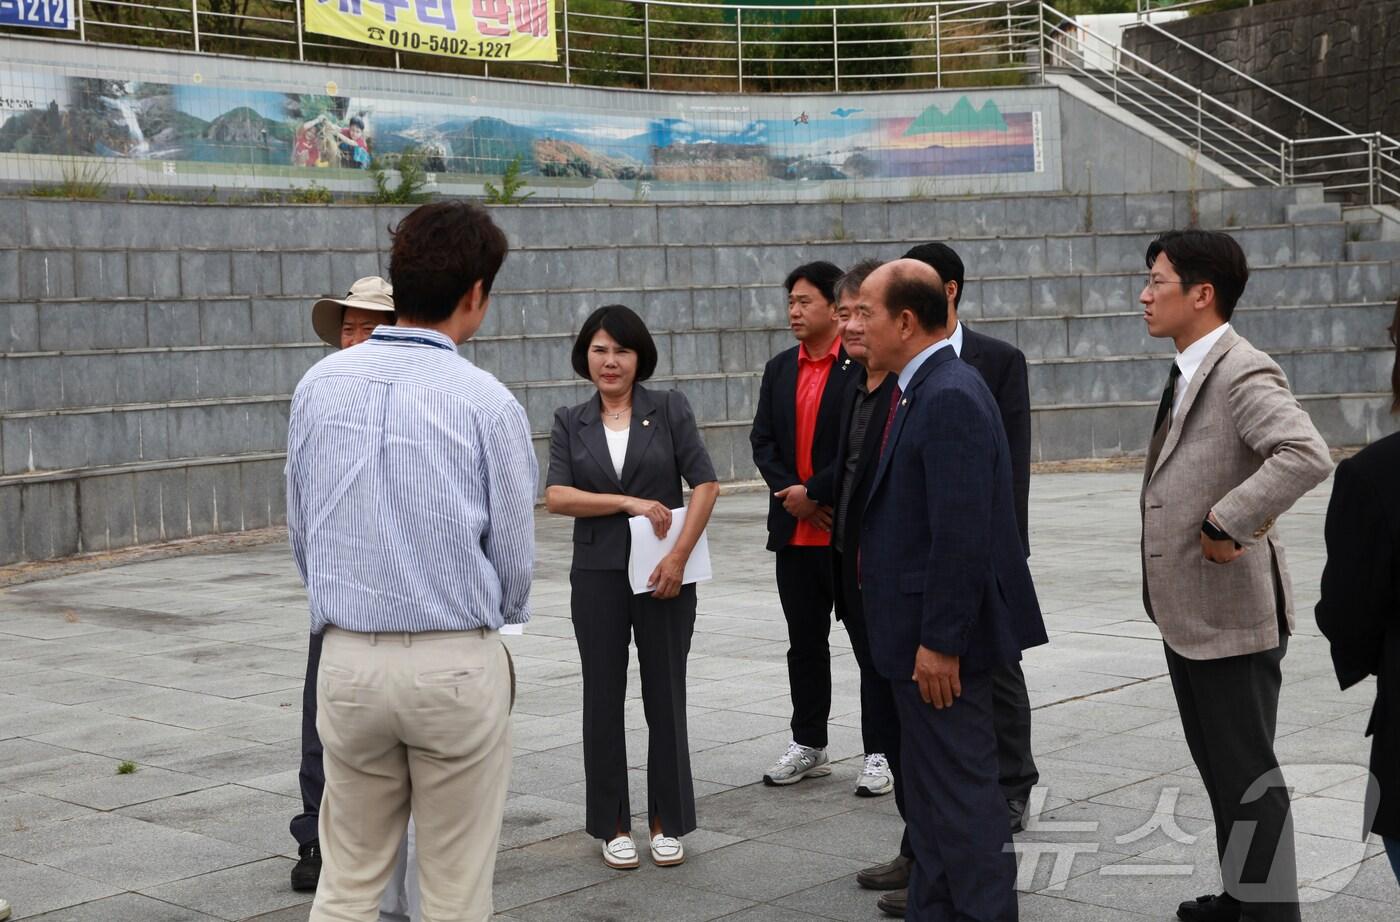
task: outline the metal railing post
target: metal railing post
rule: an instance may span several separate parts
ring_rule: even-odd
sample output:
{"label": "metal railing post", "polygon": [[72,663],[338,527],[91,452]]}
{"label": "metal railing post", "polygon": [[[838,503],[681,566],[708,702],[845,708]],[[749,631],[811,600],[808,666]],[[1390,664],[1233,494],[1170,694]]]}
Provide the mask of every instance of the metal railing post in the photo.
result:
{"label": "metal railing post", "polygon": [[831,9],[832,19],[832,54],[834,85],[835,91],[840,92],[839,48],[838,21],[837,19],[838,13],[836,6]]}
{"label": "metal railing post", "polygon": [[86,42],[85,25],[84,0],[77,0],[75,5],[77,14],[77,22],[80,41]]}
{"label": "metal railing post", "polygon": [[645,80],[645,88],[649,90],[651,86],[650,38],[650,19],[649,12],[651,3],[643,1],[644,20],[644,58]]}
{"label": "metal railing post", "polygon": [[191,0],[192,24],[192,30],[194,41],[194,49],[196,53],[200,52],[201,46],[199,27],[198,4],[198,0]]}
{"label": "metal railing post", "polygon": [[942,85],[941,37],[941,5],[936,3],[934,9],[934,29],[935,51],[936,81],[936,88],[941,89]]}
{"label": "metal railing post", "polygon": [[1373,133],[1368,139],[1368,163],[1367,178],[1368,204],[1373,206],[1377,204],[1377,187],[1379,183],[1377,150],[1380,139],[1379,133]]}
{"label": "metal railing post", "polygon": [[1280,164],[1279,185],[1288,185],[1288,142],[1283,140],[1280,144]]}
{"label": "metal railing post", "polygon": [[1196,148],[1198,153],[1202,151],[1202,143],[1203,139],[1202,135],[1203,93],[1198,89],[1196,95]]}
{"label": "metal railing post", "polygon": [[564,62],[564,68],[566,80],[566,85],[571,83],[570,45],[568,19],[568,0],[561,0],[562,4],[562,12],[561,16],[564,48],[563,52]]}
{"label": "metal railing post", "polygon": [[743,93],[744,72],[743,74],[742,17],[742,6],[736,9],[736,34],[737,42],[736,55],[738,71],[739,92]]}
{"label": "metal railing post", "polygon": [[301,0],[293,0],[293,5],[295,12],[296,36],[298,58],[299,62],[304,60],[302,8]]}
{"label": "metal railing post", "polygon": [[1045,32],[1045,6],[1043,2],[1037,4],[1038,18],[1039,75],[1041,84],[1045,84],[1047,50]]}

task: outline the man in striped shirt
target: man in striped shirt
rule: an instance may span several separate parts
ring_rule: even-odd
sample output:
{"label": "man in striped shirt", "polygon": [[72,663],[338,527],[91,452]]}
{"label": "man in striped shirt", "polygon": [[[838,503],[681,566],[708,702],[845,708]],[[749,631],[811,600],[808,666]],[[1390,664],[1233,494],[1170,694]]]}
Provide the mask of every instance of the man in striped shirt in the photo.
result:
{"label": "man in striped shirt", "polygon": [[507,252],[506,238],[481,208],[459,201],[420,206],[395,229],[390,264],[399,326],[378,328],[364,345],[329,356],[306,373],[292,400],[287,463],[287,519],[294,557],[308,589],[312,632],[325,633],[316,693],[326,779],[319,827],[323,866],[311,921],[374,922],[411,810],[416,819],[424,918],[474,922],[491,917],[491,881],[503,813],[510,756],[510,666],[497,630],[526,621],[534,557],[533,506],[539,472],[524,411],[499,382],[458,355],[456,349],[481,327],[494,278]]}

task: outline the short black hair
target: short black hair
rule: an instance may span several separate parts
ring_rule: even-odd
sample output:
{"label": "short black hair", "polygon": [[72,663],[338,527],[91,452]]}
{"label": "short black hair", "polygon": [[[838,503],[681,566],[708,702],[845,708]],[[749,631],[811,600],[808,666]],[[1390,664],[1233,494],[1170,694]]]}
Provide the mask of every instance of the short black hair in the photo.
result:
{"label": "short black hair", "polygon": [[872,258],[867,258],[850,267],[838,280],[835,287],[836,301],[848,293],[855,293],[870,274],[884,264],[880,261]]}
{"label": "short black hair", "polygon": [[943,282],[956,282],[957,293],[953,302],[954,309],[958,305],[965,290],[965,267],[959,255],[949,246],[940,242],[930,242],[915,246],[906,253],[903,258],[913,259],[924,263],[936,270]]}
{"label": "short black hair", "polygon": [[586,380],[591,380],[588,362],[588,352],[594,337],[600,329],[606,332],[622,347],[636,352],[638,359],[636,382],[646,381],[654,372],[659,358],[654,340],[642,318],[629,307],[619,304],[611,304],[598,308],[584,322],[572,349],[571,364],[576,373]]}
{"label": "short black hair", "polygon": [[889,280],[885,294],[885,307],[892,317],[907,309],[911,311],[925,332],[933,332],[946,328],[948,321],[948,302],[942,286],[933,284],[907,271],[895,271]]}
{"label": "short black hair", "polygon": [[392,241],[389,270],[398,315],[404,319],[438,323],[450,317],[463,297],[480,281],[484,297],[489,296],[492,285],[509,249],[507,238],[482,207],[460,200],[432,203],[418,207],[390,230]]}
{"label": "short black hair", "polygon": [[365,124],[362,118],[358,116],[352,116],[349,121],[349,125],[353,127],[365,128]]}
{"label": "short black hair", "polygon": [[802,265],[791,271],[784,282],[784,288],[790,293],[797,282],[805,280],[819,291],[828,302],[836,301],[835,286],[843,271],[837,266],[827,261],[816,261]]}
{"label": "short black hair", "polygon": [[1211,283],[1215,291],[1217,308],[1222,319],[1228,322],[1246,286],[1249,274],[1246,256],[1236,240],[1224,232],[1194,229],[1167,231],[1156,238],[1148,247],[1145,261],[1149,271],[1160,253],[1164,253],[1186,288],[1205,282]]}

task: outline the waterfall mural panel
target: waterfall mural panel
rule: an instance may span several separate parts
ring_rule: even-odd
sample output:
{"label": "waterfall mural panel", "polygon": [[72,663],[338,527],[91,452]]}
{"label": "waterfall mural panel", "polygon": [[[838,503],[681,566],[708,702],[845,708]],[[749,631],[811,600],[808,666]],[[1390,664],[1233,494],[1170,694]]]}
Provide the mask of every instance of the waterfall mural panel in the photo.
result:
{"label": "waterfall mural panel", "polygon": [[[553,94],[532,89],[528,106],[497,99],[417,99],[383,93],[348,93],[329,82],[323,95],[205,82],[169,83],[0,69],[0,155],[64,155],[196,165],[267,176],[343,178],[416,150],[439,182],[466,182],[499,175],[515,159],[534,188],[577,187],[610,181],[645,185],[646,190],[781,187],[828,183],[889,185],[961,177],[1041,177],[1046,171],[1042,119],[1045,102],[1018,102],[1016,93],[979,92],[815,97],[643,97],[657,102],[647,111],[569,106],[566,94],[601,92],[562,89]],[[1056,176],[1023,182],[1019,188],[1057,188]]]}

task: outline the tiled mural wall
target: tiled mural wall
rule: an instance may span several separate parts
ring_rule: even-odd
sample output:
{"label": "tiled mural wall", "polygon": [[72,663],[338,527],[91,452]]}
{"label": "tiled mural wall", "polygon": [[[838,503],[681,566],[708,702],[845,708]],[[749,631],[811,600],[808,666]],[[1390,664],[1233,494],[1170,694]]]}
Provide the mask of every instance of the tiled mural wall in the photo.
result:
{"label": "tiled mural wall", "polygon": [[50,181],[72,163],[61,158],[100,158],[116,184],[284,188],[313,182],[343,191],[371,188],[367,172],[375,157],[417,149],[441,191],[477,192],[518,157],[529,188],[541,197],[640,200],[783,200],[1052,191],[1061,189],[1058,92],[1045,89],[830,95],[689,95],[589,89],[421,75],[0,39],[0,154],[0,176],[11,182]]}

